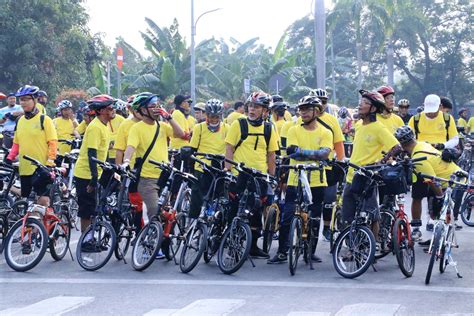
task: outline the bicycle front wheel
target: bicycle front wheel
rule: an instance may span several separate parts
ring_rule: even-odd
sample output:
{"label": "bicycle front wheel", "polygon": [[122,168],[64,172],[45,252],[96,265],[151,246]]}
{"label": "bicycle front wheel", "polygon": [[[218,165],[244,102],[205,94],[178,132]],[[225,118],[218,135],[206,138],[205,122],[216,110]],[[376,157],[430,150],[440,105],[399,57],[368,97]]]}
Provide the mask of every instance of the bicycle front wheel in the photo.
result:
{"label": "bicycle front wheel", "polygon": [[339,234],[342,229],[343,225],[342,215],[342,211],[340,206],[336,206],[335,211],[333,214],[331,221],[330,230],[330,253],[332,253],[332,251],[335,241],[337,238]]}
{"label": "bicycle front wheel", "polygon": [[392,234],[393,247],[396,258],[400,269],[403,274],[407,277],[412,277],[415,267],[415,257],[414,242],[409,239],[408,225],[405,221],[401,219],[397,219],[394,225],[394,228]]}
{"label": "bicycle front wheel", "polygon": [[442,229],[441,225],[437,225],[433,236],[433,241],[431,247],[431,254],[429,263],[425,279],[425,283],[427,286],[430,282],[431,277],[434,264],[435,260],[437,260],[439,251],[441,250],[442,236]]}
{"label": "bicycle front wheel", "polygon": [[366,271],[373,262],[375,255],[375,239],[371,230],[365,226],[349,226],[341,232],[337,239],[336,238],[333,254],[333,263],[336,270],[340,275],[346,278],[355,278],[366,272]]}
{"label": "bicycle front wheel", "polygon": [[185,233],[186,221],[186,215],[183,213],[178,213],[170,231],[169,236],[163,240],[162,247],[162,251],[168,261],[170,261],[174,259],[178,253],[182,243],[183,238]]}
{"label": "bicycle front wheel", "polygon": [[461,206],[460,214],[461,218],[464,223],[465,224],[469,226],[474,227],[474,194],[468,194],[464,199],[464,200]]}
{"label": "bicycle front wheel", "polygon": [[449,255],[451,251],[454,241],[454,233],[453,228],[454,227],[450,226],[448,228],[448,232],[446,236],[446,242],[441,245],[440,253],[440,257],[439,258],[440,262],[439,269],[440,273],[444,273],[445,269],[449,262]]}
{"label": "bicycle front wheel", "polygon": [[121,222],[116,229],[117,233],[117,242],[116,246],[114,250],[114,254],[117,260],[123,260],[126,255],[130,246],[132,237],[132,230],[128,227],[122,222]]}
{"label": "bicycle front wheel", "polygon": [[291,275],[295,274],[299,257],[301,253],[302,247],[302,220],[300,216],[295,216],[291,223],[289,237],[289,245],[288,256],[289,270]]}
{"label": "bicycle front wheel", "polygon": [[67,213],[62,213],[57,216],[61,220],[56,223],[53,233],[49,241],[49,247],[51,255],[54,260],[58,261],[62,260],[67,253],[69,246],[71,234],[71,229],[72,225],[69,217]]}
{"label": "bicycle front wheel", "polygon": [[391,211],[385,210],[381,210],[380,215],[381,217],[379,231],[378,235],[380,243],[380,251],[375,254],[375,258],[380,259],[384,257],[389,254],[392,250],[392,228],[395,221],[394,215]]}
{"label": "bicycle front wheel", "polygon": [[217,254],[218,265],[221,271],[226,274],[232,274],[239,270],[249,255],[251,245],[252,235],[249,225],[241,220],[234,220],[234,221],[224,234]]}
{"label": "bicycle front wheel", "polygon": [[108,222],[102,221],[98,221],[98,222],[89,226],[80,236],[76,250],[77,261],[82,268],[88,271],[94,271],[103,267],[110,259],[116,246],[116,234],[112,226]]}
{"label": "bicycle front wheel", "polygon": [[206,246],[207,236],[207,228],[202,222],[198,222],[189,232],[186,236],[185,243],[181,252],[180,261],[180,268],[183,273],[187,273],[193,270],[201,258]]}
{"label": "bicycle front wheel", "polygon": [[264,222],[263,243],[263,250],[268,253],[270,252],[273,240],[273,237],[276,231],[277,223],[276,224],[277,218],[277,210],[278,206],[274,204],[273,204],[267,208],[266,217]]}
{"label": "bicycle front wheel", "polygon": [[134,269],[138,271],[142,271],[149,267],[153,263],[158,252],[161,246],[163,237],[163,231],[161,223],[155,221],[151,221],[146,225],[145,225],[138,235],[137,240],[135,244],[132,249],[132,265]]}

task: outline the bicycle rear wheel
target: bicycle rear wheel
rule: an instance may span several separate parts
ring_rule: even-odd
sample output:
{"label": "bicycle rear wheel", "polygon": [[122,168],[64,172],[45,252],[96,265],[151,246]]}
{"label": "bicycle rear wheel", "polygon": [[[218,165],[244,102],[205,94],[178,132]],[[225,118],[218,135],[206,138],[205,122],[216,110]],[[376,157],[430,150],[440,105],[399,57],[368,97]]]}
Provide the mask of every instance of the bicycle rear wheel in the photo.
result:
{"label": "bicycle rear wheel", "polygon": [[373,234],[369,228],[365,226],[349,226],[341,232],[337,239],[336,238],[333,254],[333,263],[336,270],[340,275],[346,278],[355,278],[366,272],[366,271],[373,262],[375,255],[375,239]]}
{"label": "bicycle rear wheel", "polygon": [[375,259],[380,259],[384,257],[389,254],[392,250],[392,228],[395,221],[394,215],[391,211],[385,210],[381,210],[380,214],[381,218],[379,226],[378,240],[380,241],[380,251],[375,254]]}
{"label": "bicycle rear wheel", "polygon": [[400,269],[403,274],[407,277],[412,277],[415,267],[415,257],[414,242],[409,239],[408,227],[406,222],[401,219],[397,219],[394,225],[394,228],[392,234],[393,247],[396,258]]}
{"label": "bicycle rear wheel", "polygon": [[425,279],[425,283],[427,286],[430,282],[431,277],[434,264],[435,260],[437,260],[438,256],[438,251],[440,251],[442,239],[442,227],[439,225],[437,225],[433,236],[433,241],[431,249],[431,254],[429,263]]}
{"label": "bicycle rear wheel", "polygon": [[461,208],[460,212],[461,218],[464,223],[465,224],[469,226],[474,227],[474,194],[468,194],[464,199]]}
{"label": "bicycle rear wheel", "polygon": [[454,227],[450,226],[448,228],[448,232],[446,238],[446,242],[441,245],[439,260],[440,260],[439,269],[440,273],[444,273],[445,269],[449,262],[449,255],[452,248],[452,245],[454,241],[454,235],[453,228]]}
{"label": "bicycle rear wheel", "polygon": [[67,253],[69,246],[71,234],[71,227],[72,227],[70,219],[67,213],[62,213],[57,215],[61,222],[56,223],[56,227],[54,228],[53,233],[49,240],[49,247],[51,255],[54,260],[58,261],[62,260]]}
{"label": "bicycle rear wheel", "polygon": [[234,219],[234,221],[226,231],[224,234],[220,244],[217,256],[218,265],[221,271],[226,274],[232,274],[239,270],[247,258],[250,251],[252,236],[250,226],[246,223],[239,219]]}
{"label": "bicycle rear wheel", "polygon": [[263,240],[263,250],[268,253],[270,252],[273,240],[273,237],[276,231],[276,229],[275,229],[277,225],[276,221],[277,219],[277,207],[275,204],[271,204],[273,205],[269,206],[267,212],[264,225]]}
{"label": "bicycle rear wheel", "polygon": [[137,240],[135,244],[132,249],[132,265],[134,269],[138,271],[142,271],[149,267],[153,262],[162,244],[163,232],[162,226],[160,222],[152,221],[145,225],[136,238]]}
{"label": "bicycle rear wheel", "polygon": [[103,267],[110,259],[116,246],[116,235],[112,225],[104,221],[98,221],[98,222],[89,226],[80,236],[76,250],[77,261],[82,268],[88,271],[94,271]]}
{"label": "bicycle rear wheel", "polygon": [[340,206],[336,206],[336,210],[333,216],[332,221],[330,228],[330,253],[332,253],[333,247],[336,239],[341,231],[343,226],[342,215],[341,207]]}
{"label": "bicycle rear wheel", "polygon": [[6,239],[7,233],[8,235],[9,227],[8,216],[5,214],[0,214],[0,255],[3,251],[4,246],[4,242]]}
{"label": "bicycle rear wheel", "polygon": [[301,253],[302,247],[302,220],[300,216],[295,216],[292,221],[290,226],[289,241],[288,259],[290,275],[294,275],[295,274],[299,257]]}
{"label": "bicycle rear wheel", "polygon": [[193,270],[201,258],[206,246],[207,236],[207,228],[202,222],[198,222],[189,232],[186,236],[185,243],[181,252],[180,261],[180,268],[183,273],[187,273]]}

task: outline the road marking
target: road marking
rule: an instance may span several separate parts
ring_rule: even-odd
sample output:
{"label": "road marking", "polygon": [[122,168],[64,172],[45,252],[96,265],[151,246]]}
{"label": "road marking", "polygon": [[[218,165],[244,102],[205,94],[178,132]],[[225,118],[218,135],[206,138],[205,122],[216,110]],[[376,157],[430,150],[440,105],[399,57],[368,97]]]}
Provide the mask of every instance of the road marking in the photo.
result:
{"label": "road marking", "polygon": [[49,298],[27,306],[22,308],[12,308],[2,311],[0,311],[0,315],[5,316],[28,315],[46,316],[55,315],[61,315],[65,313],[69,312],[82,306],[91,303],[94,299],[94,297],[77,297],[59,296]]}
{"label": "road marking", "polygon": [[332,314],[329,312],[291,312],[286,316],[329,316]]}
{"label": "road marking", "polygon": [[143,315],[145,316],[191,316],[195,315],[218,316],[228,315],[239,308],[245,304],[245,300],[239,299],[204,299],[200,300],[197,300],[181,309],[177,310],[161,309],[155,309]]}
{"label": "road marking", "polygon": [[143,316],[172,316],[174,312],[180,311],[177,309],[154,309],[144,314]]}
{"label": "road marking", "polygon": [[379,291],[384,290],[427,292],[446,292],[453,293],[474,294],[474,287],[444,287],[440,286],[408,285],[376,284],[369,283],[365,284],[359,284],[342,280],[337,282],[326,283],[308,282],[265,281],[234,281],[212,280],[169,280],[149,279],[145,280],[129,279],[106,279],[84,278],[77,279],[63,278],[0,278],[0,283],[8,284],[40,284],[44,283],[49,284],[94,284],[117,285],[163,285],[186,286],[223,286],[262,287],[275,287],[298,288],[318,288],[341,289],[359,289]]}
{"label": "road marking", "polygon": [[338,316],[354,316],[352,315],[359,316],[357,315],[364,316],[390,316],[395,315],[402,305],[398,304],[379,304],[359,303],[361,304],[346,305],[338,311],[335,315]]}

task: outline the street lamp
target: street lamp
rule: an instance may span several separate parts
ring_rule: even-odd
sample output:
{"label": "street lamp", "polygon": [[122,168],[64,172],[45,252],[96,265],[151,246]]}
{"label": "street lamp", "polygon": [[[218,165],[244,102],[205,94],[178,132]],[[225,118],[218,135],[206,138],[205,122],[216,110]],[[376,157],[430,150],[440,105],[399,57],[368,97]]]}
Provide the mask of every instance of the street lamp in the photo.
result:
{"label": "street lamp", "polygon": [[221,10],[221,8],[217,8],[212,10],[207,11],[201,14],[196,20],[195,22],[194,17],[194,0],[191,0],[191,97],[194,103],[195,101],[196,103],[195,81],[195,44],[196,26],[200,18],[206,14]]}

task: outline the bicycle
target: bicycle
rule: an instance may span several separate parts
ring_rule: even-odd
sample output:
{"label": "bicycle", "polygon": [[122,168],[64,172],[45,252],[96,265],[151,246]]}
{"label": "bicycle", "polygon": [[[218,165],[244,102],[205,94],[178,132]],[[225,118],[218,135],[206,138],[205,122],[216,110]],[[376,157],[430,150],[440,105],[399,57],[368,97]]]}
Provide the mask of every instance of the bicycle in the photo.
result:
{"label": "bicycle", "polygon": [[[331,253],[334,243],[343,227],[342,216],[342,197],[345,185],[343,182],[339,182],[337,187],[336,196],[336,201],[331,205],[332,209],[331,218],[329,229],[330,233],[330,240],[329,238],[330,246],[330,253]],[[339,164],[333,162],[332,165],[337,168],[341,168],[344,174],[343,178],[345,181],[346,173],[346,169]]]}

